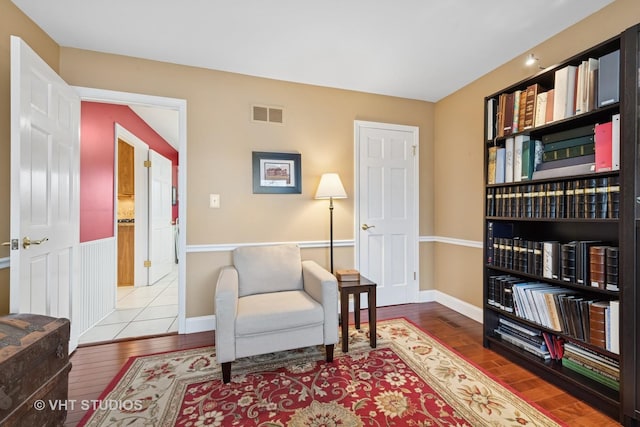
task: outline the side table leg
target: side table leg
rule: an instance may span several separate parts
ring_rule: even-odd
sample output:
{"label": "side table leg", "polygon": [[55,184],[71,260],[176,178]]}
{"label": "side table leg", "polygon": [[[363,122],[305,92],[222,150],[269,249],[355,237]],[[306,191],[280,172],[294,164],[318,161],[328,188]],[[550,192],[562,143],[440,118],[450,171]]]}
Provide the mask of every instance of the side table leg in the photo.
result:
{"label": "side table leg", "polygon": [[342,342],[342,352],[348,352],[348,333],[349,315],[348,306],[349,298],[349,294],[345,291],[340,291],[341,305],[341,320]]}
{"label": "side table leg", "polygon": [[353,294],[354,300],[354,315],[355,327],[356,329],[360,329],[360,293],[355,293]]}
{"label": "side table leg", "polygon": [[376,286],[372,286],[368,293],[368,310],[369,318],[370,340],[370,345],[372,348],[376,348],[377,343],[376,320],[377,315],[376,298]]}

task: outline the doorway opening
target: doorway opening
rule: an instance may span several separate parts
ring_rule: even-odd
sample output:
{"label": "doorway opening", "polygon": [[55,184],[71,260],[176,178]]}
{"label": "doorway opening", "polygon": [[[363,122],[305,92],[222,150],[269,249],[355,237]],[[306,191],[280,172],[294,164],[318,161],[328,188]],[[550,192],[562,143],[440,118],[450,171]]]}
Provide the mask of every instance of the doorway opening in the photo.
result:
{"label": "doorway opening", "polygon": [[[164,180],[164,190],[159,198],[170,212],[170,219],[165,221],[163,235],[168,244],[161,258],[170,260],[168,269],[156,274],[150,279],[149,268],[137,268],[149,259],[149,251],[138,242],[149,242],[149,230],[153,228],[153,216],[148,206],[153,205],[153,201],[147,201],[144,192],[149,196],[151,185],[144,168],[133,167],[133,188],[123,189],[122,185],[131,187],[131,181],[117,183],[114,193],[113,234],[120,246],[127,243],[126,233],[134,244],[128,243],[128,249],[118,248],[114,270],[128,270],[121,263],[123,252],[130,259],[139,260],[133,269],[129,268],[127,280],[121,282],[114,294],[112,310],[96,322],[94,327],[84,332],[80,338],[80,343],[85,344],[166,333],[185,333],[184,265],[177,265],[177,259],[184,259],[185,241],[173,236],[184,236],[184,225],[178,225],[177,217],[186,213],[186,205],[177,203],[176,194],[185,194],[186,169],[183,161],[186,157],[186,104],[184,100],[173,99],[84,88],[77,88],[82,101],[106,103],[129,107],[170,111],[178,131],[177,157],[181,159],[181,169],[169,162],[169,180]],[[143,163],[150,151],[149,146],[123,126],[116,124],[114,146],[124,148],[127,154],[122,154],[114,147],[115,167],[126,160],[132,150],[136,165]],[[172,175],[176,178],[172,183]]]}

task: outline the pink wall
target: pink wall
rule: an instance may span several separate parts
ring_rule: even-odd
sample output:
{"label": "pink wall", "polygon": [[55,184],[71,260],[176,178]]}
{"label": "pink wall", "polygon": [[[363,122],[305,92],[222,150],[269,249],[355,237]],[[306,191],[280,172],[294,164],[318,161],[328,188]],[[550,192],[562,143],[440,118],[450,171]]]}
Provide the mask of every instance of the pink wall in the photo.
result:
{"label": "pink wall", "polygon": [[[80,241],[83,242],[112,237],[114,228],[114,187],[115,123],[119,124],[148,144],[150,148],[171,160],[173,167],[173,185],[177,187],[178,152],[172,147],[127,106],[90,102],[81,102],[80,197]],[[177,204],[173,208],[173,218],[177,219]]]}

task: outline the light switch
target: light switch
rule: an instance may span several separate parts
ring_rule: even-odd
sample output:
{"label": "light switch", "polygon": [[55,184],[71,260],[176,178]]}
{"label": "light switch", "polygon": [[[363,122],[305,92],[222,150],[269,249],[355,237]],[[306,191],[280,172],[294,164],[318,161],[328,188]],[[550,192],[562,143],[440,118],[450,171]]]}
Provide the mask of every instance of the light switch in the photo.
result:
{"label": "light switch", "polygon": [[210,194],[210,197],[209,202],[210,208],[220,208],[220,195],[218,194]]}

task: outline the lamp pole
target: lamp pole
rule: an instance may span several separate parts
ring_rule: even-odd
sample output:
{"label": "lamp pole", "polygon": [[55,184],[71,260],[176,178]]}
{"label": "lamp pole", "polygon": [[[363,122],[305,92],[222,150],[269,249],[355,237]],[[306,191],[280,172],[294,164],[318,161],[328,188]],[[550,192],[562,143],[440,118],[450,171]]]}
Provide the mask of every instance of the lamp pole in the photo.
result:
{"label": "lamp pole", "polygon": [[330,265],[332,275],[334,273],[333,250],[333,208],[334,210],[333,203],[333,197],[329,197],[330,202],[329,206],[330,214]]}

